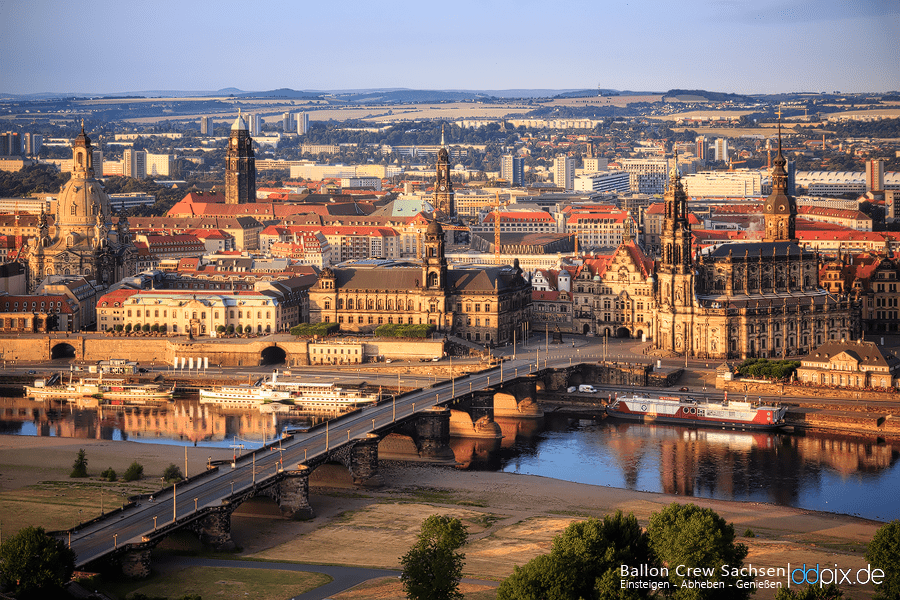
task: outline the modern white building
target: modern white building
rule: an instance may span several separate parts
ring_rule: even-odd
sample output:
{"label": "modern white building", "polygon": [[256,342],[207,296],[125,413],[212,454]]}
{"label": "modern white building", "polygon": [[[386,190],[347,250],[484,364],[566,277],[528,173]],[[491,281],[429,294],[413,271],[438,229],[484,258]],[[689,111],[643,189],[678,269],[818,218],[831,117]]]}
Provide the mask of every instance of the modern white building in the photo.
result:
{"label": "modern white building", "polygon": [[153,154],[147,153],[145,160],[146,175],[152,177],[163,176],[170,177],[174,172],[174,156],[169,154]]}
{"label": "modern white building", "polygon": [[302,135],[306,134],[309,130],[309,117],[308,113],[297,113],[296,119],[297,127],[297,134]]}
{"label": "modern white building", "polygon": [[668,180],[669,162],[666,158],[645,158],[643,159],[622,159],[618,161],[619,169],[629,173],[631,191],[640,193],[657,194],[663,194]]}
{"label": "modern white building", "polygon": [[715,160],[721,162],[726,162],[728,159],[728,144],[727,139],[723,138],[717,138],[715,141],[714,152],[715,156],[714,157]]}
{"label": "modern white building", "polygon": [[602,171],[600,172],[589,173],[575,177],[574,186],[574,191],[600,192],[630,192],[630,174],[623,171]]}
{"label": "modern white building", "polygon": [[735,171],[711,171],[682,175],[682,182],[689,197],[714,197],[718,196],[731,197],[757,197],[762,195],[762,189],[763,173],[758,170],[743,169]]}

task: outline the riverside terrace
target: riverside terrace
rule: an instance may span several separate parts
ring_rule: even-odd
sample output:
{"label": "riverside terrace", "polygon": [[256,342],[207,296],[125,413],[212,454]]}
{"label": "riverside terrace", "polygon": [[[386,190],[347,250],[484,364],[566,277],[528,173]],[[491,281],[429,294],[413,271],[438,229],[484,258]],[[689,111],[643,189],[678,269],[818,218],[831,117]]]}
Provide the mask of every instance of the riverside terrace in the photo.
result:
{"label": "riverside terrace", "polygon": [[[149,496],[133,497],[128,505],[66,531],[54,532],[76,552],[76,567],[83,569],[102,559],[117,561],[126,575],[140,578],[150,574],[151,549],[174,530],[185,528],[194,531],[206,545],[222,550],[232,548],[230,515],[242,502],[257,495],[269,496],[277,502],[285,516],[300,519],[313,517],[313,510],[308,501],[308,482],[311,471],[330,460],[348,466],[355,484],[375,486],[382,484],[378,469],[378,442],[389,433],[399,433],[410,437],[416,446],[408,447],[418,459],[453,464],[453,454],[449,447],[450,410],[442,405],[467,397],[486,399],[496,405],[496,397],[503,397],[507,415],[512,416],[521,410],[522,418],[537,416],[526,407],[533,407],[537,389],[536,365],[521,359],[478,374],[461,377],[397,397],[393,401],[355,411],[306,432],[294,434],[223,465],[212,467],[203,473]],[[495,390],[486,398],[483,392]]]}

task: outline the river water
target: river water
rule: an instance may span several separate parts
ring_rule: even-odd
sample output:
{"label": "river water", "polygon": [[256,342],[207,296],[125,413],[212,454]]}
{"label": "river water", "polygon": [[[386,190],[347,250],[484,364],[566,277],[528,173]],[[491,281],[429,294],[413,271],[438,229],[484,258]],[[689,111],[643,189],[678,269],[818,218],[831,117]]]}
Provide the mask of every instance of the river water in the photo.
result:
{"label": "river water", "polygon": [[[896,500],[900,487],[900,441],[824,432],[739,432],[603,420],[581,420],[555,415],[535,420],[498,419],[504,439],[492,441],[453,438],[450,442],[461,468],[529,474],[588,484],[684,496],[767,503],[848,514],[885,521],[900,518],[900,504]],[[280,436],[285,429],[306,423],[303,418],[246,411],[227,411],[189,399],[155,407],[99,407],[78,403],[37,402],[23,398],[0,398],[0,433],[11,435],[50,436],[133,441],[204,447],[257,447]]]}

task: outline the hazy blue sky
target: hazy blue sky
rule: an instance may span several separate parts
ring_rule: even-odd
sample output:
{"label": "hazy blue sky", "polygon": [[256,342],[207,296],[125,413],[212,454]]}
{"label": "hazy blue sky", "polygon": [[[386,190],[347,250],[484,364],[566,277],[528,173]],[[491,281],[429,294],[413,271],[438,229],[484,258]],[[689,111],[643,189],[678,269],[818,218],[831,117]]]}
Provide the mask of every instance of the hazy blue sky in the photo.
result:
{"label": "hazy blue sky", "polygon": [[0,92],[116,92],[146,90],[214,90],[233,86],[244,90],[400,87],[427,89],[602,88],[663,91],[673,88],[696,88],[735,93],[797,91],[884,91],[900,89],[900,2],[896,0],[623,0],[618,2],[551,0],[467,0],[429,1],[372,0],[213,2],[194,0],[131,2],[127,0],[0,0]]}

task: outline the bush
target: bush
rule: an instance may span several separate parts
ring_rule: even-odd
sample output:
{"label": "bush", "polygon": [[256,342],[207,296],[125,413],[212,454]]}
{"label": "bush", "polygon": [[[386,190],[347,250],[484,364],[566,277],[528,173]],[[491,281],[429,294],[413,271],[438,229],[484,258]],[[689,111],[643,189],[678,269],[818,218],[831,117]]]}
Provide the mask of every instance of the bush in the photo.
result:
{"label": "bush", "polygon": [[248,334],[252,333],[253,330],[251,325],[246,325],[244,328],[244,333]]}
{"label": "bush", "polygon": [[73,465],[73,469],[69,476],[73,478],[83,478],[88,476],[87,471],[87,466],[88,462],[86,458],[86,454],[84,449],[79,449],[76,459]]}
{"label": "bush", "polygon": [[129,323],[124,326],[124,330],[126,333],[130,333],[132,330],[132,325],[133,324]]}
{"label": "bush", "polygon": [[225,333],[226,329],[225,326],[221,325],[218,325],[216,329],[216,332],[220,334]]}
{"label": "bush", "polygon": [[122,324],[116,324],[114,330],[117,332],[122,332],[124,328]]}
{"label": "bush", "polygon": [[143,476],[143,466],[135,461],[129,466],[124,475],[123,478],[124,481],[135,481],[141,479]]}
{"label": "bush", "polygon": [[164,470],[163,477],[167,483],[182,481],[184,479],[183,475],[178,466],[172,463]]}
{"label": "bush", "polygon": [[110,467],[105,470],[101,473],[101,477],[108,481],[112,482],[116,481],[117,477],[116,471]]}
{"label": "bush", "polygon": [[159,332],[159,325],[155,323],[150,327],[151,332],[155,333]]}
{"label": "bush", "polygon": [[377,327],[374,332],[376,337],[416,338],[427,338],[435,331],[436,326],[428,324],[384,324]]}
{"label": "bush", "polygon": [[142,331],[147,334],[150,330],[150,326],[148,323],[144,323],[142,327]]}
{"label": "bush", "polygon": [[167,331],[167,324],[164,323],[159,326],[159,331],[162,333],[166,333]]}
{"label": "bush", "polygon": [[226,332],[229,334],[233,334],[235,329],[233,324],[229,324],[226,329]]}
{"label": "bush", "polygon": [[314,337],[312,336],[325,337],[339,330],[339,327],[337,323],[322,323],[302,323],[295,326],[290,329],[290,333],[295,336]]}
{"label": "bush", "polygon": [[744,533],[744,537],[751,538],[755,538],[755,534],[753,530],[748,528]]}

